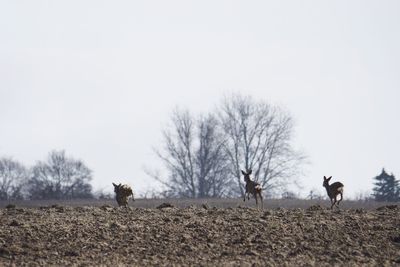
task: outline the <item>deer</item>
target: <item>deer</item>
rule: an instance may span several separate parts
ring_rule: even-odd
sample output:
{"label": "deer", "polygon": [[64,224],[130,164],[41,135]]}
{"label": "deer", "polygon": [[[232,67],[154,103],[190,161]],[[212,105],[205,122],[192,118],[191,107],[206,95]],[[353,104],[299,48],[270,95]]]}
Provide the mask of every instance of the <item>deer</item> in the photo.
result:
{"label": "deer", "polygon": [[132,201],[135,201],[131,187],[128,185],[119,183],[118,185],[114,183],[112,183],[114,187],[114,191],[116,194],[116,200],[119,206],[123,206],[127,207],[128,205],[128,199],[131,195],[132,197]]}
{"label": "deer", "polygon": [[[328,196],[330,199],[332,204],[331,207],[332,210],[336,203],[337,208],[339,208],[339,204],[343,199],[343,191],[344,185],[340,182],[336,182],[330,185],[329,184],[330,179],[331,181],[332,176],[331,176],[328,178],[327,179],[324,175],[323,187],[325,187],[327,191]],[[337,196],[340,194],[341,197],[339,201],[337,201]]]}
{"label": "deer", "polygon": [[259,207],[258,204],[258,197],[260,198],[261,204],[261,209],[263,209],[263,205],[262,188],[260,184],[256,182],[251,180],[250,177],[252,170],[249,170],[246,172],[242,170],[241,171],[244,176],[245,186],[245,193],[243,201],[245,202],[246,198],[246,193],[247,195],[248,200],[250,200],[250,194],[252,194],[256,201],[257,208]]}

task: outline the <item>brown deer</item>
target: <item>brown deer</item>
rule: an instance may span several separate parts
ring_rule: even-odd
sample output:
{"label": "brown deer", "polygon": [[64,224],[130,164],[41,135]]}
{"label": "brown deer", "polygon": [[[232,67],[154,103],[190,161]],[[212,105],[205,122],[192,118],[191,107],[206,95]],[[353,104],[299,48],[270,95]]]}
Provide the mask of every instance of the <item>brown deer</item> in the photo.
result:
{"label": "brown deer", "polygon": [[245,186],[245,193],[243,201],[245,201],[246,197],[246,193],[247,195],[248,200],[250,200],[250,194],[252,194],[256,201],[257,209],[258,207],[258,196],[260,199],[261,203],[261,207],[263,210],[263,205],[262,188],[260,184],[250,179],[250,175],[252,172],[252,170],[249,170],[247,173],[242,170],[241,171],[244,176]]}
{"label": "brown deer", "polygon": [[[331,181],[332,176],[331,176],[328,178],[327,179],[324,175],[323,187],[325,187],[327,191],[327,193],[331,201],[332,204],[331,207],[332,210],[335,204],[339,209],[339,204],[343,199],[343,191],[344,185],[340,182],[336,182],[330,185],[329,184],[330,179]],[[341,198],[338,202],[337,200],[337,197],[340,193]]]}
{"label": "brown deer", "polygon": [[114,191],[116,194],[116,200],[119,206],[128,206],[128,200],[129,196],[133,196],[132,197],[133,202],[134,200],[133,192],[130,186],[125,184],[123,186],[121,183],[119,184],[112,183],[114,187]]}

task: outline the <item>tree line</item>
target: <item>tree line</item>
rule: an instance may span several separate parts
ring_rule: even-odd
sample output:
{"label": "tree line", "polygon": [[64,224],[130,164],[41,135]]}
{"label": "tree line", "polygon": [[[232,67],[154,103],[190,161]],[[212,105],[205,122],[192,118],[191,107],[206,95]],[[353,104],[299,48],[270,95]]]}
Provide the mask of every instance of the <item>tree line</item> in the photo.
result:
{"label": "tree line", "polygon": [[67,156],[64,151],[58,151],[54,150],[49,153],[48,158],[44,161],[39,161],[33,166],[28,168],[14,159],[5,157],[0,158],[0,200],[43,199],[64,199],[89,198],[93,197],[91,182],[92,178],[92,171],[81,161]]}
{"label": "tree line", "polygon": [[[163,148],[155,149],[155,153],[164,165],[166,173],[158,171],[147,171],[147,173],[160,182],[165,187],[161,194],[165,197],[180,197],[191,198],[236,197],[244,195],[244,184],[241,170],[252,170],[254,180],[261,184],[267,197],[280,196],[287,199],[296,198],[297,194],[288,189],[288,185],[295,182],[301,174],[301,170],[306,160],[306,156],[292,146],[294,125],[292,116],[281,107],[272,105],[268,102],[239,94],[232,94],[224,97],[213,111],[206,113],[194,114],[188,109],[176,108],[172,113],[168,124],[163,130]],[[395,179],[394,175],[389,175],[383,170],[382,174],[374,178],[375,182],[372,195],[367,197],[379,201],[400,201],[400,192],[399,181]],[[325,198],[311,191],[308,198],[315,199]]]}
{"label": "tree line", "polygon": [[[164,186],[159,197],[202,198],[243,197],[245,189],[241,170],[247,171],[252,170],[252,178],[262,186],[266,197],[279,195],[283,198],[296,198],[296,194],[288,190],[288,185],[296,181],[306,158],[304,154],[294,148],[292,143],[294,126],[293,119],[288,112],[267,102],[238,94],[232,94],[223,98],[211,113],[194,114],[187,109],[176,108],[172,113],[168,124],[162,131],[163,146],[154,151],[165,167],[164,173],[151,170],[145,171]],[[37,199],[60,199],[93,198],[92,185],[92,171],[80,160],[67,156],[64,151],[52,150],[45,161],[37,161],[35,165],[28,168],[14,159],[5,157],[0,158],[0,200]],[[382,169],[382,173],[374,178],[375,182],[372,197],[378,201],[400,201],[400,185],[393,175]],[[308,198],[322,198],[311,191]],[[107,198],[111,196],[102,194]]]}

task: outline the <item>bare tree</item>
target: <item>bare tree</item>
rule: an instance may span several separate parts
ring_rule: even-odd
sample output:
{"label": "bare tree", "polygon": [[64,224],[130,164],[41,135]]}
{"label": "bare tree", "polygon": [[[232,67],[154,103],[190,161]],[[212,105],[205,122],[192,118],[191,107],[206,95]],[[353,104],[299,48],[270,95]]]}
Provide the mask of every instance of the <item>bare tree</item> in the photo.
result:
{"label": "bare tree", "polygon": [[196,153],[196,159],[198,190],[198,197],[202,198],[209,197],[219,197],[231,195],[231,189],[233,184],[228,175],[229,167],[226,152],[225,154],[224,146],[225,140],[217,119],[213,115],[209,115],[206,117],[201,117],[198,121],[198,136],[199,146]]}
{"label": "bare tree", "polygon": [[210,115],[196,119],[186,110],[183,111],[176,109],[173,113],[171,117],[172,126],[165,130],[163,133],[165,144],[163,151],[155,151],[165,165],[168,171],[168,180],[163,180],[157,175],[151,175],[162,182],[166,189],[164,196],[173,197],[187,197],[191,198],[200,197],[219,197],[229,194],[229,181],[226,176],[227,166],[226,155],[224,154],[223,137],[220,132],[217,119]]}
{"label": "bare tree", "polygon": [[267,193],[277,189],[282,189],[287,185],[288,181],[293,175],[297,173],[299,165],[304,159],[303,155],[294,150],[291,143],[292,139],[293,125],[292,118],[280,108],[271,105],[263,101],[256,101],[250,97],[234,94],[223,99],[219,111],[219,116],[226,136],[225,149],[231,166],[230,173],[237,181],[237,191],[242,197],[244,194],[244,189],[240,173],[241,168],[246,168],[246,170],[252,170],[256,181],[260,183]]}
{"label": "bare tree", "polygon": [[298,175],[299,167],[305,158],[302,154],[294,150],[292,144],[293,121],[289,114],[279,108],[262,101],[255,101],[250,97],[245,97],[241,95],[232,95],[232,96],[224,98],[215,115],[202,116],[195,118],[187,110],[181,111],[175,110],[171,118],[172,125],[163,132],[165,145],[163,149],[156,152],[165,165],[168,171],[168,179],[161,179],[159,175],[150,174],[162,183],[166,188],[162,195],[169,197],[175,196],[184,197],[216,197],[238,195],[244,196],[244,184],[241,178],[241,169],[252,170],[256,181],[260,183],[267,194],[284,189],[294,174]]}
{"label": "bare tree", "polygon": [[23,194],[22,189],[28,178],[26,169],[23,165],[16,161],[9,158],[1,158],[0,161],[0,200],[8,200],[23,199]]}
{"label": "bare tree", "polygon": [[167,189],[166,195],[173,196],[196,198],[196,187],[194,169],[194,121],[188,110],[182,111],[176,109],[173,113],[171,117],[172,126],[168,129],[164,130],[163,135],[165,143],[164,152],[156,151],[157,154],[164,163],[169,173],[168,181],[164,181],[159,178],[157,179],[165,185]]}
{"label": "bare tree", "polygon": [[51,151],[46,162],[39,161],[32,169],[31,177],[28,184],[30,197],[32,199],[60,199],[83,198],[92,198],[92,188],[89,182],[92,178],[92,172],[82,161],[67,157],[64,151]]}

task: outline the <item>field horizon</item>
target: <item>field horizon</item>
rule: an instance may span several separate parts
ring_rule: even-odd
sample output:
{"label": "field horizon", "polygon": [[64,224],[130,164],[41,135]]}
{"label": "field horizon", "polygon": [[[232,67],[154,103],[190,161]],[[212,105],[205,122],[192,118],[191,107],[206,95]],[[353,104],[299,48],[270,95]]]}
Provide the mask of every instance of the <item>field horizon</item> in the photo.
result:
{"label": "field horizon", "polygon": [[[211,207],[224,208],[251,207],[256,207],[255,199],[246,200],[244,203],[242,198],[208,198],[200,199],[178,198],[158,198],[156,199],[135,199],[135,201],[129,200],[128,205],[129,207],[138,208],[155,208],[164,203],[169,203],[178,208],[185,208],[191,206],[195,206],[200,207],[205,204]],[[4,201],[0,201],[0,208],[3,208],[10,204],[19,207],[26,207],[24,208],[56,205],[76,207],[81,206],[88,206],[99,207],[104,205],[115,206],[113,207],[119,206],[114,198],[112,199],[82,199],[60,200],[53,199],[45,200],[26,200]],[[330,200],[287,199],[264,199],[264,209],[274,209],[278,208],[295,209],[306,209],[311,206],[318,205],[322,207],[330,208]],[[398,205],[398,202],[379,202],[372,200],[365,201],[363,200],[343,200],[340,204],[340,209],[375,209],[383,206],[394,205]]]}

